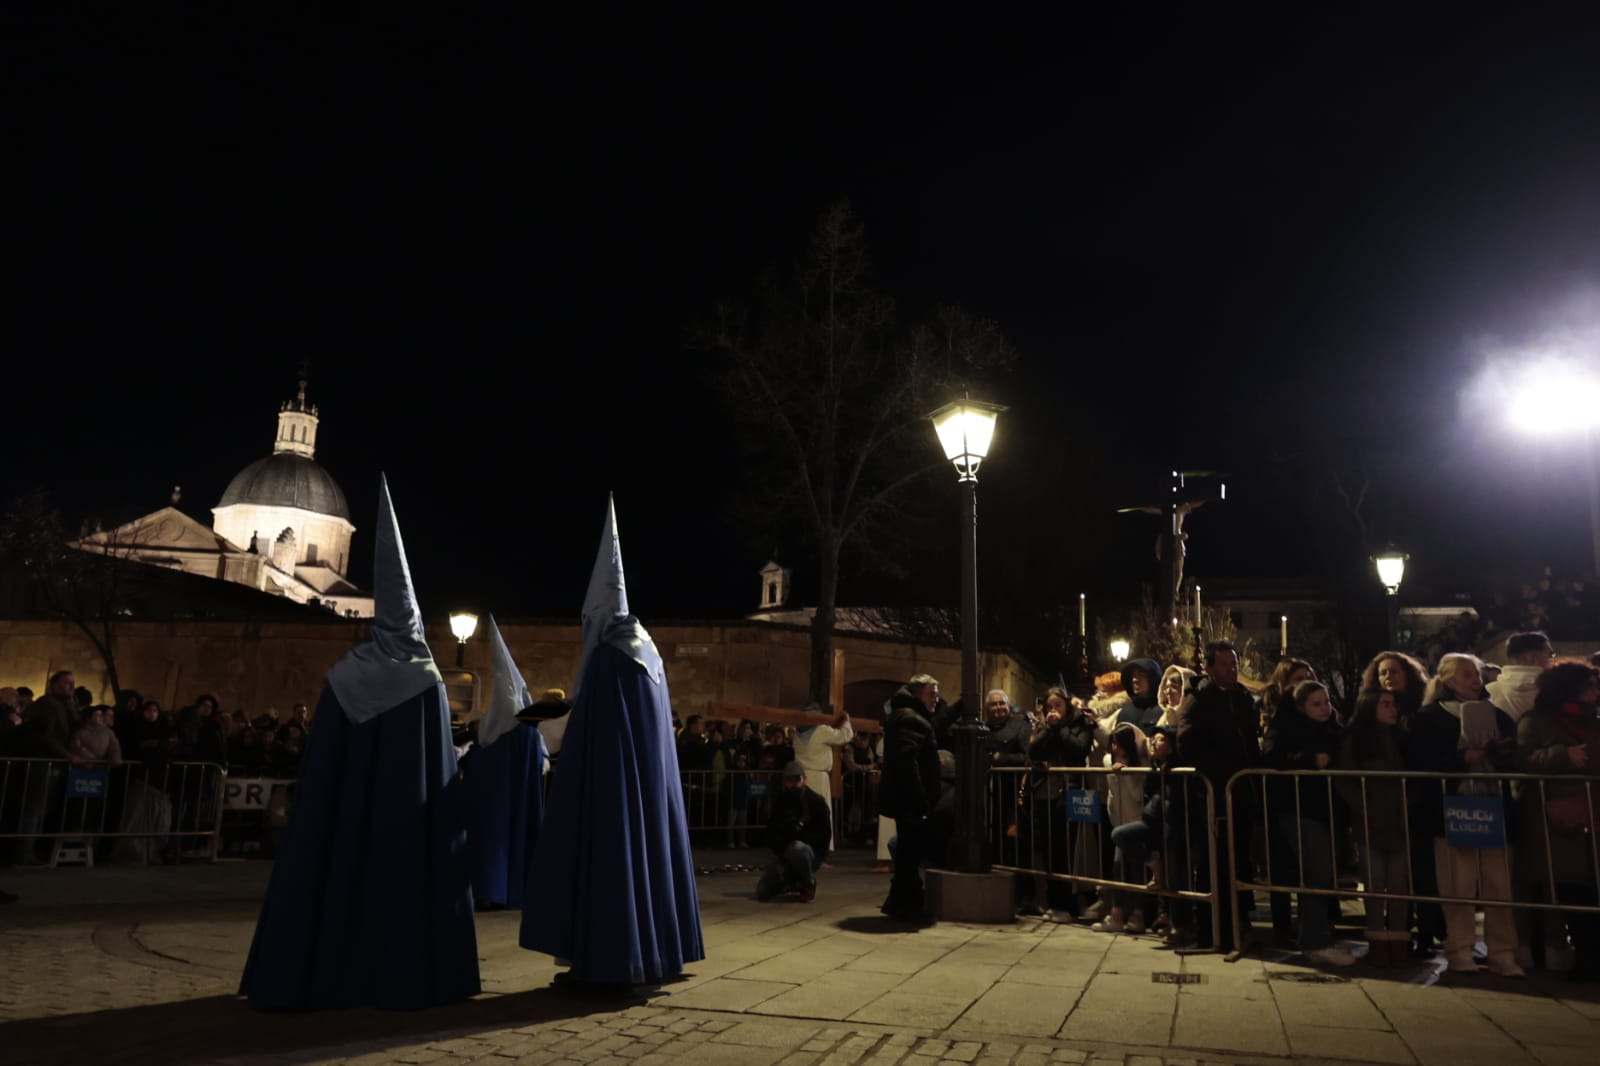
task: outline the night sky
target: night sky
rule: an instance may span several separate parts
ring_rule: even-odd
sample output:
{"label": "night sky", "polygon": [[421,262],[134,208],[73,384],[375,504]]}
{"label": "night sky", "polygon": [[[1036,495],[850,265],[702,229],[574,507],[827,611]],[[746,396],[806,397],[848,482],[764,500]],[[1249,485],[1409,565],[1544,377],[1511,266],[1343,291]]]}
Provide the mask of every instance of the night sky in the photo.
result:
{"label": "night sky", "polygon": [[[1600,33],[1557,8],[1504,20],[1391,8],[1374,12],[1072,15],[1068,21],[811,11],[749,20],[621,15],[594,24],[492,15],[435,24],[208,14],[52,14],[7,26],[5,306],[0,326],[11,420],[0,497],[42,487],[71,515],[122,520],[161,506],[178,483],[188,512],[205,521],[232,474],[265,453],[303,359],[323,418],[317,457],[346,488],[358,527],[353,578],[367,584],[376,479],[387,470],[427,611],[467,605],[509,616],[577,614],[608,488],[616,491],[633,605],[647,620],[753,610],[759,569],[774,545],[805,569],[802,543],[734,526],[727,505],[748,475],[689,338],[720,300],[747,300],[765,270],[793,262],[821,208],[847,198],[864,221],[879,280],[911,321],[948,302],[997,319],[1021,354],[1015,373],[985,391],[1010,406],[980,486],[984,588],[1027,609],[1088,590],[1098,604],[1132,599],[1155,574],[1156,519],[1113,513],[1160,497],[1173,465],[1228,469],[1230,498],[1191,519],[1191,574],[1297,575],[1321,568],[1330,471],[1371,477],[1370,537],[1409,548],[1416,580],[1446,591],[1485,573],[1587,564],[1587,508],[1577,444],[1510,434],[1498,394],[1468,388],[1488,362],[1513,375],[1551,342],[1592,367],[1600,328]],[[840,601],[950,602],[954,596],[954,535],[897,591],[863,573],[847,576]],[[954,476],[918,513],[955,516]]]}

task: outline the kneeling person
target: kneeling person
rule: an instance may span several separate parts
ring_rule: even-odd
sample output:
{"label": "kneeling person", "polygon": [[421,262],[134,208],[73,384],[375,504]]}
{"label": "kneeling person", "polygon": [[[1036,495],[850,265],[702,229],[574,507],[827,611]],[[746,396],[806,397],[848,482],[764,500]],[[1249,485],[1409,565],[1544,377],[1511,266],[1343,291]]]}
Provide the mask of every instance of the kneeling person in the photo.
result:
{"label": "kneeling person", "polygon": [[766,901],[788,892],[798,892],[801,901],[810,902],[815,896],[815,871],[826,857],[831,837],[830,812],[826,801],[806,786],[804,767],[797,761],[791,761],[784,767],[781,791],[773,801],[767,840],[776,857],[764,870],[756,890],[758,900]]}

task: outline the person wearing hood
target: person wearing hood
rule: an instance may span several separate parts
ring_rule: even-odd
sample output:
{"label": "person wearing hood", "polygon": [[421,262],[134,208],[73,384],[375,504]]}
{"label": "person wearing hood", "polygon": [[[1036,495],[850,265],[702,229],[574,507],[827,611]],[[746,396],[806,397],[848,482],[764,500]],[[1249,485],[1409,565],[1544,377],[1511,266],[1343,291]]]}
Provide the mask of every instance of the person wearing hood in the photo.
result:
{"label": "person wearing hood", "polygon": [[523,676],[512,658],[492,614],[486,622],[493,674],[487,710],[478,723],[477,735],[462,762],[462,794],[467,817],[469,853],[472,865],[474,900],[480,908],[522,908],[530,860],[537,844],[543,813],[543,774],[549,762],[536,724],[518,717],[534,704]]}
{"label": "person wearing hood", "polygon": [[[1483,701],[1479,660],[1470,654],[1450,653],[1441,657],[1436,676],[1429,681],[1413,723],[1406,749],[1407,769],[1424,774],[1510,772],[1514,764],[1516,727],[1506,713]],[[1459,848],[1447,843],[1443,794],[1484,792],[1504,797],[1503,783],[1446,779],[1443,788],[1416,788],[1409,790],[1413,837],[1432,841],[1439,896],[1511,900],[1508,856],[1503,848]],[[1473,951],[1477,937],[1473,904],[1442,904],[1445,924],[1445,954],[1450,971],[1473,974],[1479,970]],[[1516,961],[1517,940],[1514,915],[1509,907],[1485,907],[1484,938],[1488,946],[1488,969],[1500,976],[1519,977],[1525,974]],[[1513,823],[1509,804],[1505,804],[1505,824]]]}
{"label": "person wearing hood", "polygon": [[[806,786],[823,800],[828,806],[831,845],[832,807],[832,773],[838,749],[850,743],[855,734],[848,712],[840,710],[823,721],[797,729],[795,734],[793,762],[798,762],[805,770]],[[822,719],[825,712],[821,705],[813,702],[804,709]]]}
{"label": "person wearing hood", "polygon": [[1141,732],[1147,732],[1159,722],[1162,713],[1158,698],[1159,686],[1163,676],[1160,665],[1154,660],[1146,658],[1129,660],[1122,669],[1121,676],[1123,690],[1129,695],[1129,703],[1118,712],[1111,727],[1129,724],[1138,726]]}
{"label": "person wearing hood", "polygon": [[[1028,756],[1034,767],[1030,774],[1032,793],[1028,839],[1032,850],[1030,866],[1046,873],[1088,873],[1098,877],[1098,827],[1069,823],[1058,810],[1067,789],[1083,787],[1082,776],[1059,773],[1060,768],[1086,767],[1099,747],[1096,721],[1086,709],[1077,705],[1063,688],[1053,687],[1047,692],[1045,721],[1029,742]],[[1046,901],[1053,913],[1064,914],[1076,903],[1081,910],[1089,890],[1037,876],[1033,901],[1022,906],[1022,914],[1041,913]],[[1039,881],[1044,881],[1045,898],[1039,898]]]}
{"label": "person wearing hood", "polygon": [[1157,724],[1171,727],[1174,731],[1181,725],[1187,715],[1194,698],[1192,690],[1196,675],[1192,670],[1175,664],[1167,667],[1158,686],[1157,701],[1161,714]]}
{"label": "person wearing hood", "polygon": [[468,998],[481,991],[470,875],[465,859],[465,825],[456,790],[457,761],[452,744],[448,698],[430,650],[386,480],[380,480],[374,579],[375,613],[367,636],[331,667],[302,763],[292,811],[264,899],[239,990],[255,1007],[277,1010],[362,1008],[414,1010]]}
{"label": "person wearing hood", "polygon": [[1538,695],[1538,678],[1554,659],[1554,650],[1549,638],[1540,630],[1513,634],[1508,640],[1506,652],[1509,662],[1502,670],[1499,678],[1487,684],[1486,689],[1489,699],[1516,722],[1533,707]]}
{"label": "person wearing hood", "polygon": [[895,843],[892,852],[893,867],[890,891],[880,910],[889,917],[920,924],[926,921],[924,889],[920,868],[929,844],[928,820],[940,798],[939,764],[932,720],[938,705],[939,682],[927,674],[915,675],[886,701],[883,721],[883,769],[879,785],[881,815],[893,819]]}
{"label": "person wearing hood", "polygon": [[560,979],[605,986],[657,984],[681,973],[686,965],[705,957],[666,672],[654,642],[628,605],[614,505],[610,500],[582,612],[583,645],[570,716],[532,865],[538,876],[526,885],[519,940],[521,947],[571,963]]}

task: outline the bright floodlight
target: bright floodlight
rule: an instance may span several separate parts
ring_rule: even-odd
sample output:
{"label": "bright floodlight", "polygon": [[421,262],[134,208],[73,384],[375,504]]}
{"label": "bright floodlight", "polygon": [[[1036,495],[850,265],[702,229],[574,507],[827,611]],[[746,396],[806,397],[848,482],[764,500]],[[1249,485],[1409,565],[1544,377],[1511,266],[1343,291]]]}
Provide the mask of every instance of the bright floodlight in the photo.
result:
{"label": "bright floodlight", "polygon": [[1403,579],[1408,555],[1395,549],[1391,548],[1372,557],[1380,580],[1390,595],[1396,595]]}
{"label": "bright floodlight", "polygon": [[1510,424],[1522,432],[1535,435],[1558,435],[1589,431],[1600,424],[1600,377],[1576,365],[1562,361],[1544,363],[1542,370],[1527,375],[1509,392],[1507,410]]}
{"label": "bright floodlight", "polygon": [[451,614],[449,620],[451,630],[459,643],[464,644],[474,635],[478,622],[478,615],[468,612],[457,612]]}
{"label": "bright floodlight", "polygon": [[987,455],[991,443],[998,414],[1003,411],[1004,407],[978,401],[964,399],[946,405],[933,413],[931,417],[945,454],[955,465],[963,481],[974,480],[979,464]]}
{"label": "bright floodlight", "polygon": [[1126,660],[1130,652],[1130,642],[1124,639],[1119,638],[1110,641],[1109,645],[1111,653],[1115,661],[1120,663]]}

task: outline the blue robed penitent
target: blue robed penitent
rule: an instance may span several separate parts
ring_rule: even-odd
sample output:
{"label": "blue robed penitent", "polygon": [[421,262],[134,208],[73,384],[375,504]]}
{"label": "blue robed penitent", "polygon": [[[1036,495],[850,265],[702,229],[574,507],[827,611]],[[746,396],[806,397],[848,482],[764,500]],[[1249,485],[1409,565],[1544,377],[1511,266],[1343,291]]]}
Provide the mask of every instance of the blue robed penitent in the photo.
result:
{"label": "blue robed penitent", "polygon": [[456,763],[443,687],[439,685],[359,725],[348,719],[331,687],[325,688],[317,707],[282,848],[277,857],[239,991],[254,1005],[272,1009],[318,1009],[363,1006],[411,1010],[471,997],[480,991],[473,907],[455,779]]}
{"label": "blue robed penitent", "polygon": [[593,984],[642,984],[660,982],[681,972],[686,964],[704,958],[696,890],[665,678],[655,682],[638,662],[610,645],[596,646],[586,664],[556,770],[523,913],[520,945],[572,961],[571,976]]}
{"label": "blue robed penitent", "polygon": [[462,760],[462,787],[468,814],[468,845],[472,866],[472,886],[475,900],[512,908],[523,907],[528,866],[539,837],[543,810],[542,767],[547,757],[542,738],[534,725],[519,723],[488,746],[474,745]]}
{"label": "blue robed penitent", "polygon": [[480,990],[466,835],[446,694],[428,646],[386,480],[381,480],[375,550],[374,615],[368,634],[332,667],[314,718],[283,843],[275,863],[240,986],[253,1006],[289,1010],[366,1006],[412,1010],[470,997]]}

